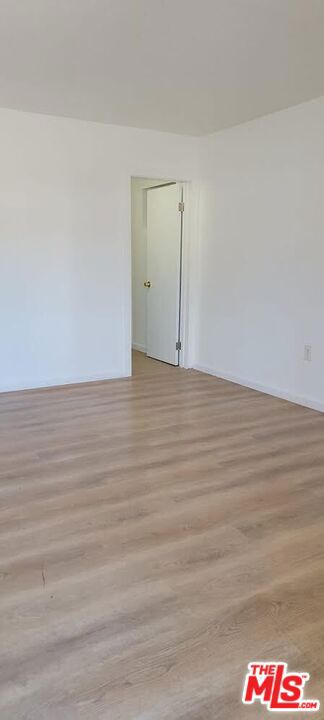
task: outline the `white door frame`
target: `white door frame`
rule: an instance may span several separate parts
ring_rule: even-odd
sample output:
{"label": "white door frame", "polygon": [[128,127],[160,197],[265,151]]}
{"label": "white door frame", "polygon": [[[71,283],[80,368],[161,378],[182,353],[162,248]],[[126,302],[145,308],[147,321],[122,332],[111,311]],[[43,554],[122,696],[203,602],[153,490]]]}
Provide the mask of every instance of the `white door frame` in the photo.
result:
{"label": "white door frame", "polygon": [[[131,194],[132,188],[131,183],[132,179],[160,179],[167,184],[169,182],[175,182],[183,186],[183,197],[185,208],[183,215],[182,242],[181,275],[180,321],[181,335],[181,349],[179,355],[179,367],[186,368],[191,367],[189,359],[189,288],[190,266],[190,248],[192,240],[192,227],[193,223],[192,200],[192,185],[191,181],[172,178],[166,178],[157,173],[153,178],[151,174],[143,173],[135,173],[130,176],[129,189],[129,212],[131,218],[131,202],[132,198]],[[130,259],[129,263],[130,281],[130,305],[129,309],[130,327],[130,334],[128,352],[127,365],[129,369],[128,375],[132,375],[132,269],[132,228],[130,223]]]}

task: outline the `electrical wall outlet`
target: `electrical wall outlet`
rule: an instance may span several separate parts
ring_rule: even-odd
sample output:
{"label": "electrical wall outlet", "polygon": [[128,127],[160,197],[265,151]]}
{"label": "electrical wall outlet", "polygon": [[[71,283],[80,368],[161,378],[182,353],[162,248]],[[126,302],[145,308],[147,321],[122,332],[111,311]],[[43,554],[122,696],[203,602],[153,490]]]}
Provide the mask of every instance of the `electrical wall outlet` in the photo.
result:
{"label": "electrical wall outlet", "polygon": [[304,348],[304,360],[310,362],[312,358],[311,356],[312,354],[312,346],[310,345],[305,345]]}

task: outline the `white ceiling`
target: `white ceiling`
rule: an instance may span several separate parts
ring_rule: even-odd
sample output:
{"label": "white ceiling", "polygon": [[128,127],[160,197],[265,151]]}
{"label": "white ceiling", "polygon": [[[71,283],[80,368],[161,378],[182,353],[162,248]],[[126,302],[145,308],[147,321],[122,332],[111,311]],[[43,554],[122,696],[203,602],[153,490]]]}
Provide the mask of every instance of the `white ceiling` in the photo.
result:
{"label": "white ceiling", "polygon": [[0,106],[119,124],[192,134],[206,134],[324,94],[324,0],[0,0]]}

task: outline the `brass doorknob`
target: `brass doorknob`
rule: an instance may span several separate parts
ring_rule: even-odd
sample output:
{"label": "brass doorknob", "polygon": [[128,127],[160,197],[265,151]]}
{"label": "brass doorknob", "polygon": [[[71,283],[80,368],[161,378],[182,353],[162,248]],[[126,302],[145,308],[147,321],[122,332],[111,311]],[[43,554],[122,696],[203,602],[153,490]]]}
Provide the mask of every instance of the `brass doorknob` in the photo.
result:
{"label": "brass doorknob", "polygon": [[146,281],[145,283],[144,281],[144,287],[149,288],[151,287],[151,283],[150,281]]}

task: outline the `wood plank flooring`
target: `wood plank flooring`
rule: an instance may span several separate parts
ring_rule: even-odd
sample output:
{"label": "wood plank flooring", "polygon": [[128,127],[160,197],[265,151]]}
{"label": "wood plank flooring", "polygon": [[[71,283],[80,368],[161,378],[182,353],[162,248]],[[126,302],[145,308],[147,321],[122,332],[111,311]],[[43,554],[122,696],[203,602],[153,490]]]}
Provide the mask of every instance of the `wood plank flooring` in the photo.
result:
{"label": "wood plank flooring", "polygon": [[133,350],[132,355],[132,374],[135,376],[142,374],[157,374],[166,373],[173,374],[178,371],[178,367],[162,362],[156,360],[148,357],[144,353],[137,351]]}
{"label": "wood plank flooring", "polygon": [[0,396],[1,597],[0,692],[0,720],[242,720],[270,716],[260,704],[249,707],[241,705],[242,683],[249,660],[286,660],[291,668],[312,673],[304,694],[324,701],[324,415],[193,371],[166,369],[160,372],[142,372],[130,379]]}

